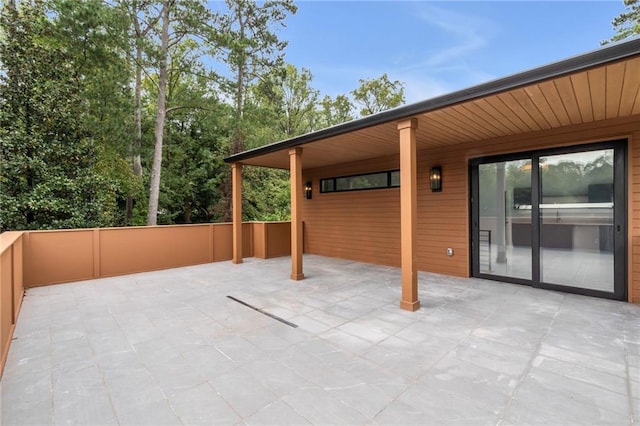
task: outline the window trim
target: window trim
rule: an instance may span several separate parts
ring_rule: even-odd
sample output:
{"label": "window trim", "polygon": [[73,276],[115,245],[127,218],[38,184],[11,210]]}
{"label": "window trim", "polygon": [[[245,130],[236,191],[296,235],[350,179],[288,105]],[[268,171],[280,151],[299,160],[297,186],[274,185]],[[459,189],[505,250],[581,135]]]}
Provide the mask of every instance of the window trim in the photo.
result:
{"label": "window trim", "polygon": [[[375,190],[395,188],[399,188],[401,184],[395,185],[392,184],[392,174],[401,171],[398,169],[393,169],[391,170],[387,170],[364,173],[331,177],[325,178],[321,178],[319,181],[319,185],[320,193],[325,194],[345,192],[360,191]],[[386,173],[387,182],[386,186],[382,186],[365,188],[341,189],[337,189],[337,179],[354,178],[372,175],[384,174],[382,173]],[[323,190],[323,181],[332,181],[333,185],[333,190]]]}

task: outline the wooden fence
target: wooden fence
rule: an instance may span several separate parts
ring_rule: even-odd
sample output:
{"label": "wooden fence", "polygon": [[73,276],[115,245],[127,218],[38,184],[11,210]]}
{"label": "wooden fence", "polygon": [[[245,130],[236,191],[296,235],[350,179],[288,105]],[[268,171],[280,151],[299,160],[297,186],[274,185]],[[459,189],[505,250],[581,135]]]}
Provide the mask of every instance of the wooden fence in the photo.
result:
{"label": "wooden fence", "polygon": [[[1,377],[21,305],[24,288],[179,267],[228,260],[232,259],[232,223],[164,226],[9,232],[0,235],[0,376]],[[251,222],[243,224],[243,257],[271,258],[290,254],[290,222]]]}

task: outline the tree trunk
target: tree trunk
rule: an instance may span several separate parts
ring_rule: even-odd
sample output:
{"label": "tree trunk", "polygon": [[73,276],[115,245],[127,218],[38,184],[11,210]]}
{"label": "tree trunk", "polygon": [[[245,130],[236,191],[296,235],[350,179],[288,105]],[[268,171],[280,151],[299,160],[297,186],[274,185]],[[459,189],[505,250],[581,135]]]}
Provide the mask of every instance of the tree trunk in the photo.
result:
{"label": "tree trunk", "polygon": [[232,183],[231,174],[227,172],[224,182],[223,181],[224,201],[223,222],[227,223],[232,221]]}
{"label": "tree trunk", "polygon": [[[130,149],[130,153],[132,160],[134,176],[138,177],[142,177],[141,153],[142,135],[142,112],[141,100],[142,82],[142,64],[143,46],[142,41],[146,33],[141,30],[139,20],[135,10],[133,16],[135,31],[136,52],[135,56],[136,60],[135,64],[136,74],[135,78],[134,99],[135,109],[134,113],[135,129],[134,139]],[[130,194],[126,201],[126,206],[125,223],[127,226],[132,224],[133,210],[135,199]]]}
{"label": "tree trunk", "polygon": [[[244,151],[244,125],[243,121],[244,117],[245,81],[245,71],[246,63],[245,52],[242,52],[238,68],[237,75],[236,111],[236,115],[237,119],[236,124],[236,131],[234,137],[232,151],[233,154]],[[239,30],[242,41],[245,39],[245,22],[244,20],[242,6],[238,4],[238,12]]]}
{"label": "tree trunk", "polygon": [[141,155],[142,133],[141,93],[142,87],[142,49],[141,40],[137,41],[136,54],[136,59],[137,63],[136,70],[135,97],[135,134],[133,154],[133,161],[134,175],[138,177],[142,176]]}
{"label": "tree trunk", "polygon": [[125,214],[125,226],[129,226],[132,225],[133,209],[134,204],[134,200],[133,196],[129,195],[126,199]]}
{"label": "tree trunk", "polygon": [[192,206],[191,202],[186,202],[184,206],[184,223],[188,224],[192,223]]}
{"label": "tree trunk", "polygon": [[163,137],[166,108],[167,61],[169,34],[169,0],[163,0],[162,19],[162,28],[159,70],[157,113],[155,127],[155,142],[149,196],[149,201],[147,221],[148,226],[157,225],[158,206],[162,160]]}
{"label": "tree trunk", "polygon": [[[235,154],[244,151],[244,147],[243,116],[245,92],[245,73],[246,61],[244,58],[244,51],[240,53],[242,56],[239,62],[236,78],[236,109],[235,114],[236,118],[235,129],[232,138],[231,154]],[[224,183],[225,203],[224,201],[223,222],[232,222],[232,187],[231,174],[229,173],[226,178]],[[241,4],[237,4],[237,17],[239,26],[240,38],[245,39],[245,23]]]}

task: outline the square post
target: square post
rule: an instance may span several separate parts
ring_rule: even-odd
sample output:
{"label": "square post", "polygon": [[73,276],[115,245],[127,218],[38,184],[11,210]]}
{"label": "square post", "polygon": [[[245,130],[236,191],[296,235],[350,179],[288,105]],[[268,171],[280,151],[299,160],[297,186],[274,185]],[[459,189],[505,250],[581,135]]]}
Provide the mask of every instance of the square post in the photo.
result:
{"label": "square post", "polygon": [[303,249],[302,206],[303,191],[302,174],[302,148],[294,148],[289,150],[290,162],[291,203],[291,255],[292,269],[290,278],[293,280],[300,280],[304,278],[303,269]]}
{"label": "square post", "polygon": [[243,257],[242,212],[242,163],[232,163],[232,218],[233,226],[232,230],[233,246],[232,261],[235,265],[243,262]]}
{"label": "square post", "polygon": [[418,296],[416,261],[417,205],[417,174],[416,131],[418,122],[415,117],[398,123],[399,138],[400,166],[401,237],[401,259],[402,293],[400,307],[405,310],[414,311],[420,308],[420,302]]}

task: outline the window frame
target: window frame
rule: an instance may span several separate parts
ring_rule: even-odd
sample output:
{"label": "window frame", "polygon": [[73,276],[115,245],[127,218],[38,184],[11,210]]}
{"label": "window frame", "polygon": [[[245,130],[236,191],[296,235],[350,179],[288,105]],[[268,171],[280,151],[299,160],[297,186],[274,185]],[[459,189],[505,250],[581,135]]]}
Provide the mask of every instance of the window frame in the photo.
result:
{"label": "window frame", "polygon": [[[387,170],[364,173],[331,177],[325,178],[321,178],[319,181],[319,189],[321,194],[325,194],[345,192],[360,191],[375,190],[395,188],[400,188],[400,182],[396,186],[391,182],[393,181],[392,176],[394,173],[398,173],[398,180],[399,180],[400,169],[393,169],[391,170]],[[340,179],[355,178],[372,175],[378,175],[381,174],[386,174],[386,186],[380,186],[364,188],[337,189],[337,180]],[[333,190],[324,190],[323,182],[328,181],[332,182]]]}

